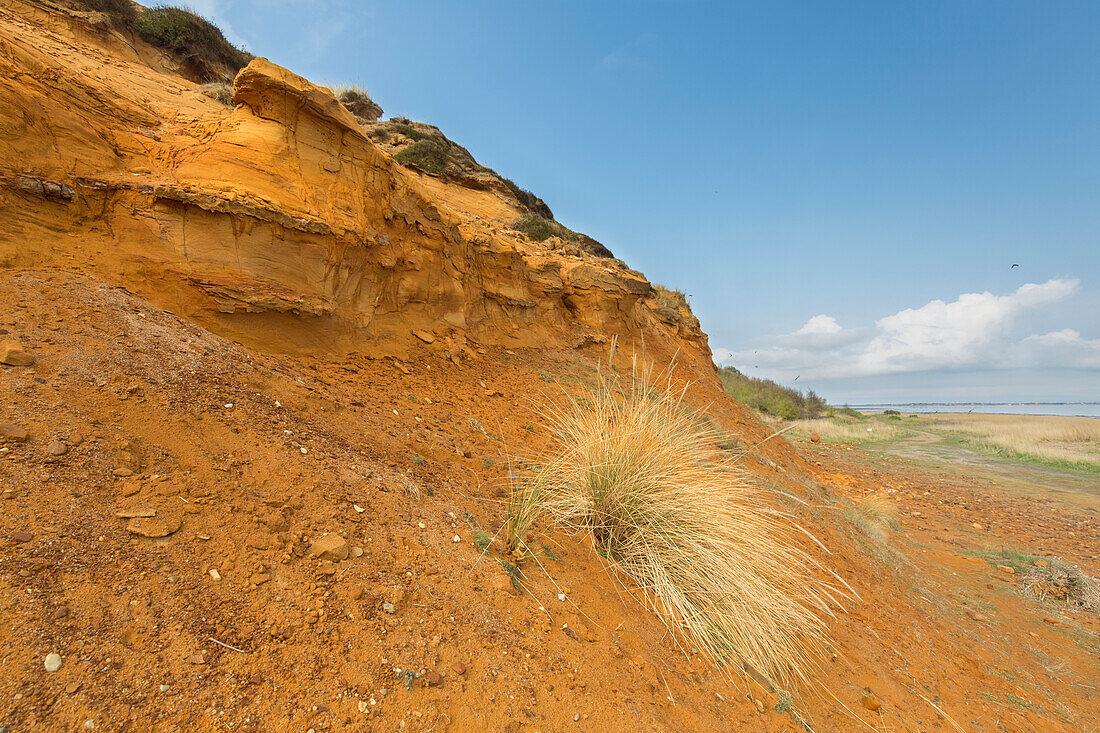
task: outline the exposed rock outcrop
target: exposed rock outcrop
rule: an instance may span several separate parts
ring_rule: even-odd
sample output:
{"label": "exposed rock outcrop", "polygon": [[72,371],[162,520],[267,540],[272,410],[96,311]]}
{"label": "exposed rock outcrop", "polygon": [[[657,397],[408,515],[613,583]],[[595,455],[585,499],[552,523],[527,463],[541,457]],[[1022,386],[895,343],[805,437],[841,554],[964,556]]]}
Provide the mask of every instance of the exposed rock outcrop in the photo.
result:
{"label": "exposed rock outcrop", "polygon": [[[554,251],[513,232],[510,225],[523,211],[511,196],[445,184],[403,167],[369,138],[362,124],[330,91],[262,58],[253,59],[235,78],[232,112],[201,94],[190,82],[168,73],[156,50],[109,33],[89,36],[78,20],[61,14],[34,25],[23,20],[30,4],[16,2],[0,12],[0,37],[8,50],[0,64],[0,209],[9,224],[0,235],[0,261],[29,265],[65,259],[133,289],[149,299],[200,318],[205,314],[245,335],[259,324],[237,315],[289,314],[316,319],[310,334],[341,334],[342,344],[402,346],[414,328],[489,344],[570,345],[591,335],[663,341],[710,356],[696,321],[671,316],[647,280],[615,260],[574,249]],[[68,239],[63,253],[50,243],[60,232]]]}

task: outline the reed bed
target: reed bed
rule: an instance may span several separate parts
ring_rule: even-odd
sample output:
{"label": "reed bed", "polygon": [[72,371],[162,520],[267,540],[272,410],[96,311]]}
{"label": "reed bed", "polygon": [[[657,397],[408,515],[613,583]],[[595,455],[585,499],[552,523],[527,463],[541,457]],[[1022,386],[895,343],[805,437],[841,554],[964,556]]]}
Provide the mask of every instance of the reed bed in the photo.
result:
{"label": "reed bed", "polygon": [[991,452],[1016,454],[1054,461],[1087,462],[1100,464],[1100,419],[1081,417],[1058,417],[1054,416],[950,414],[936,416],[927,423],[928,427],[959,432]]}

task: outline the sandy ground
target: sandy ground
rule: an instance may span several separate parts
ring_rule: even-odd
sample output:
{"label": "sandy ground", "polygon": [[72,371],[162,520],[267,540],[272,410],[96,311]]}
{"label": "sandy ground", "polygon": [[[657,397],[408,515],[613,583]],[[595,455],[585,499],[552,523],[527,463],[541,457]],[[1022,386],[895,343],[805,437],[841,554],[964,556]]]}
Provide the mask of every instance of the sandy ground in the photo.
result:
{"label": "sandy ground", "polygon": [[[478,349],[457,363],[427,347],[407,359],[284,355],[234,343],[92,278],[62,272],[0,272],[0,301],[13,304],[0,322],[37,360],[33,366],[0,369],[0,420],[29,434],[0,447],[0,725],[9,730],[593,730],[799,730],[803,720],[815,730],[1096,730],[1100,620],[1087,611],[1026,598],[1018,581],[975,553],[1007,546],[1064,558],[1097,573],[1096,508],[1073,484],[1009,491],[1009,478],[973,467],[954,469],[847,446],[773,440],[746,458],[766,490],[831,549],[821,558],[855,587],[862,601],[836,613],[813,685],[788,697],[684,654],[582,539],[538,526],[546,556],[523,564],[519,591],[494,555],[483,556],[473,544],[473,526],[496,532],[509,475],[547,444],[537,405],[567,385],[590,378],[602,352]],[[900,524],[879,544],[843,518],[851,503],[887,490]],[[701,384],[696,399],[748,446],[766,435],[743,410]],[[45,671],[51,652],[62,658],[59,671]]]}

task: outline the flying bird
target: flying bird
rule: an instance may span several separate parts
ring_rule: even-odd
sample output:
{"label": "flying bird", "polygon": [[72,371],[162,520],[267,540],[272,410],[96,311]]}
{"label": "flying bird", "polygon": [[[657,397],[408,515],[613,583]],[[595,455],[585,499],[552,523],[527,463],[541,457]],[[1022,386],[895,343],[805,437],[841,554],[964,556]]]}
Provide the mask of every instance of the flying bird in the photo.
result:
{"label": "flying bird", "polygon": [[1016,268],[1020,265],[1015,263],[1011,265],[1010,269]]}

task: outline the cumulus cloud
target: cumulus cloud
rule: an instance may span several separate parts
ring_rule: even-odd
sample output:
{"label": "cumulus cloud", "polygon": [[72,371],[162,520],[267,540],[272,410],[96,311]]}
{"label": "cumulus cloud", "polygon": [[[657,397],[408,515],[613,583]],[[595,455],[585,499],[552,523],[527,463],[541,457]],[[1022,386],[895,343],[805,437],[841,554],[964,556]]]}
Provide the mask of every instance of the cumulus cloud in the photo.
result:
{"label": "cumulus cloud", "polygon": [[820,314],[809,319],[794,335],[827,334],[835,334],[843,330],[836,319],[828,315]]}
{"label": "cumulus cloud", "polygon": [[828,378],[967,368],[1000,368],[1048,365],[1093,368],[1100,364],[1100,340],[1083,339],[1079,332],[1071,328],[1021,338],[1015,331],[1021,315],[1069,297],[1079,288],[1079,280],[1058,278],[1042,283],[1027,283],[1010,294],[966,293],[949,303],[939,299],[880,318],[869,328],[845,328],[833,317],[823,314],[813,316],[799,330],[775,337],[754,350],[735,351],[720,349],[715,351],[716,362],[765,371],[783,380],[798,376]]}

